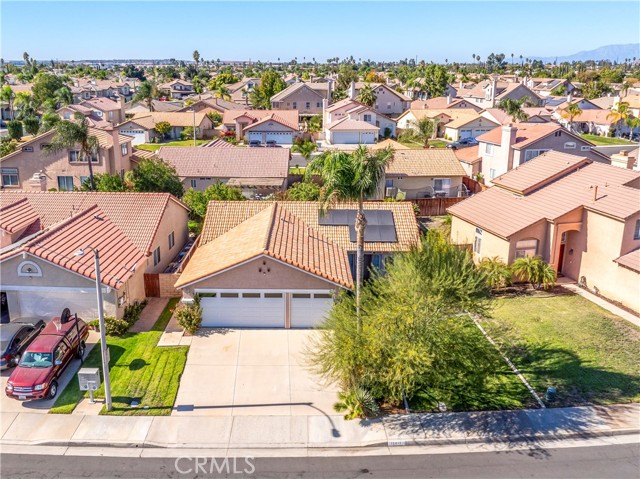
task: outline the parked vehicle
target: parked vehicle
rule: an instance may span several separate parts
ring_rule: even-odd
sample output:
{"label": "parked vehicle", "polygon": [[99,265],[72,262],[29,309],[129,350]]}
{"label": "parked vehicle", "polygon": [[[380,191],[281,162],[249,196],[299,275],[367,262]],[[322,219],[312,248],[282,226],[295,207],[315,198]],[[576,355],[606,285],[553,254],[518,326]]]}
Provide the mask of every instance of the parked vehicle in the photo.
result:
{"label": "parked vehicle", "polygon": [[38,336],[25,350],[18,365],[14,370],[8,380],[5,390],[6,396],[20,400],[54,398],[58,391],[58,379],[74,357],[83,358],[86,347],[86,340],[89,334],[86,322],[75,315],[71,315],[69,309],[65,308],[60,316],[48,323]]}
{"label": "parked vehicle", "polygon": [[21,318],[9,323],[0,325],[0,368],[2,370],[14,367],[17,365],[24,350],[29,346],[42,330],[46,326],[43,320],[35,318]]}
{"label": "parked vehicle", "polygon": [[249,145],[249,147],[259,147],[261,146],[261,142],[258,140],[250,140]]}
{"label": "parked vehicle", "polygon": [[473,146],[478,145],[478,141],[474,138],[465,138],[458,140],[447,145],[447,148],[454,149],[469,147]]}

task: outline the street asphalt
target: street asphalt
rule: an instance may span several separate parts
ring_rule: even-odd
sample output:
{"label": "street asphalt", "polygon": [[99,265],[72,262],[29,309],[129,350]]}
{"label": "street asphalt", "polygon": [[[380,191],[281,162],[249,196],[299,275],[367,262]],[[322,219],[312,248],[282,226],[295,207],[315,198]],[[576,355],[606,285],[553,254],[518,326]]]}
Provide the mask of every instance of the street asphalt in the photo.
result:
{"label": "street asphalt", "polygon": [[235,478],[383,478],[387,479],[420,478],[458,478],[462,479],[499,478],[527,478],[634,479],[639,477],[640,465],[640,447],[635,443],[581,447],[543,447],[539,445],[521,449],[467,453],[444,453],[380,456],[362,454],[338,457],[294,457],[290,458],[238,456],[234,464],[234,458],[203,458],[199,461],[193,456],[186,456],[177,460],[169,455],[157,457],[108,457],[86,451],[84,456],[18,454],[1,454],[2,475],[3,479],[80,478]]}

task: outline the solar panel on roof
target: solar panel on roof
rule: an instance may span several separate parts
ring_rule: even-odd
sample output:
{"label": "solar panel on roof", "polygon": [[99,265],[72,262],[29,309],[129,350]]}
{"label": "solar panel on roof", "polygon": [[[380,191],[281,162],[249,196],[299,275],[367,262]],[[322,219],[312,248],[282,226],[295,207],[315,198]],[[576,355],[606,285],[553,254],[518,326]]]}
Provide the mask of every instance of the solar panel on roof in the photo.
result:
{"label": "solar panel on roof", "polygon": [[[357,212],[356,210],[348,209],[335,209],[324,212],[324,215],[320,210],[318,218],[319,225],[326,225],[339,226],[354,225]],[[385,210],[365,210],[364,213],[368,225],[381,225],[394,226],[393,211]]]}
{"label": "solar panel on roof", "polygon": [[[395,226],[387,225],[382,226],[380,225],[373,225],[371,226],[367,225],[365,232],[365,242],[397,242],[397,237],[395,229]],[[349,231],[350,241],[354,243],[357,241],[357,235],[354,225],[349,225]]]}

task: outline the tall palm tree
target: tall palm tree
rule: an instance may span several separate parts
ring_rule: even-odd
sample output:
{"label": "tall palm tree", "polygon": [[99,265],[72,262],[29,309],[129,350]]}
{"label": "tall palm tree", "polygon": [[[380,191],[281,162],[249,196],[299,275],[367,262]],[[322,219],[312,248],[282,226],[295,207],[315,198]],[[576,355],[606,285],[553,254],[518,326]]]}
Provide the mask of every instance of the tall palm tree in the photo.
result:
{"label": "tall palm tree", "polygon": [[607,119],[612,120],[616,127],[621,123],[626,122],[627,120],[632,114],[629,108],[629,103],[625,102],[618,102],[612,109],[610,113],[607,115]]}
{"label": "tall palm tree", "polygon": [[95,190],[95,184],[92,163],[92,157],[98,153],[99,147],[98,138],[90,133],[87,121],[83,115],[76,113],[74,121],[59,121],[54,128],[55,132],[50,143],[45,149],[46,154],[54,154],[65,150],[78,148],[80,158],[87,161],[89,172],[90,187],[91,191]]}
{"label": "tall palm tree", "polygon": [[377,97],[373,89],[369,83],[366,83],[360,90],[356,99],[356,100],[365,105],[371,107],[375,104]]}
{"label": "tall palm tree", "polygon": [[16,113],[16,118],[19,119],[36,116],[37,108],[36,102],[31,94],[24,92],[19,92],[16,96],[14,102]]}
{"label": "tall palm tree", "polygon": [[511,116],[512,120],[515,122],[528,120],[528,115],[523,111],[522,107],[524,103],[524,99],[515,100],[508,98],[503,98],[498,104],[498,108],[506,113]]}
{"label": "tall palm tree", "polygon": [[563,109],[560,112],[561,117],[569,121],[569,131],[573,131],[573,122],[574,118],[578,116],[582,113],[582,109],[579,107],[578,103],[570,103]]}
{"label": "tall palm tree", "polygon": [[423,143],[423,147],[426,148],[428,147],[429,140],[432,139],[435,127],[434,120],[426,117],[411,122],[411,125],[414,130],[413,135],[415,139]]}
{"label": "tall palm tree", "polygon": [[157,89],[156,84],[150,81],[146,80],[140,84],[134,97],[132,101],[141,101],[146,102],[149,111],[153,112],[153,101],[157,94]]}
{"label": "tall palm tree", "polygon": [[385,176],[386,168],[393,159],[394,151],[391,147],[375,151],[370,150],[361,145],[352,153],[334,150],[325,152],[307,165],[306,174],[308,178],[314,175],[319,175],[323,181],[323,186],[320,197],[323,211],[336,203],[345,202],[357,202],[357,211],[355,225],[357,235],[356,284],[356,298],[358,329],[360,331],[360,296],[364,270],[364,240],[367,221],[364,212],[364,200],[377,194]]}
{"label": "tall palm tree", "polygon": [[293,153],[300,153],[303,158],[307,161],[309,161],[313,152],[317,151],[317,146],[315,142],[311,141],[305,141],[303,142],[294,144],[290,150]]}
{"label": "tall palm tree", "polygon": [[227,87],[223,84],[219,84],[215,89],[213,92],[214,96],[215,96],[224,100],[230,100],[231,96],[229,91]]}
{"label": "tall palm tree", "polygon": [[199,66],[200,58],[200,55],[197,49],[193,53],[193,58],[195,62],[196,70]]}

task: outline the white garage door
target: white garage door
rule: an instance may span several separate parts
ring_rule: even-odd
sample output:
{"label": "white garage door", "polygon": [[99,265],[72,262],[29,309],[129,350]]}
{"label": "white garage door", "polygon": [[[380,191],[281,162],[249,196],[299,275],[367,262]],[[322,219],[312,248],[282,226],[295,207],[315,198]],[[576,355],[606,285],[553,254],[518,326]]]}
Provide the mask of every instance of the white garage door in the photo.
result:
{"label": "white garage door", "polygon": [[[17,302],[19,306],[19,315],[22,317],[35,317],[48,318],[59,316],[64,308],[69,308],[71,312],[88,321],[98,318],[97,309],[97,300],[95,290],[89,289],[85,291],[57,291],[53,287],[50,291],[22,291],[10,292],[7,294],[15,294]],[[104,314],[110,314],[109,311]]]}
{"label": "white garage door", "polygon": [[202,323],[202,327],[256,328],[280,328],[284,327],[285,310],[284,293],[280,292],[257,291],[222,291],[211,293],[201,293]]}
{"label": "white garage door", "polygon": [[292,144],[293,140],[293,136],[292,133],[286,132],[266,132],[266,141],[274,141],[278,144]]}
{"label": "white garage door", "polygon": [[460,134],[459,138],[461,139],[468,138],[472,137],[472,130],[470,129],[462,129],[461,131],[460,129]]}
{"label": "white garage door", "polygon": [[313,328],[323,322],[333,304],[333,298],[330,291],[319,293],[293,293],[291,300],[291,328]]}
{"label": "white garage door", "polygon": [[124,135],[130,136],[134,138],[132,141],[132,145],[136,145],[145,143],[145,134],[144,130],[123,130],[119,131]]}

